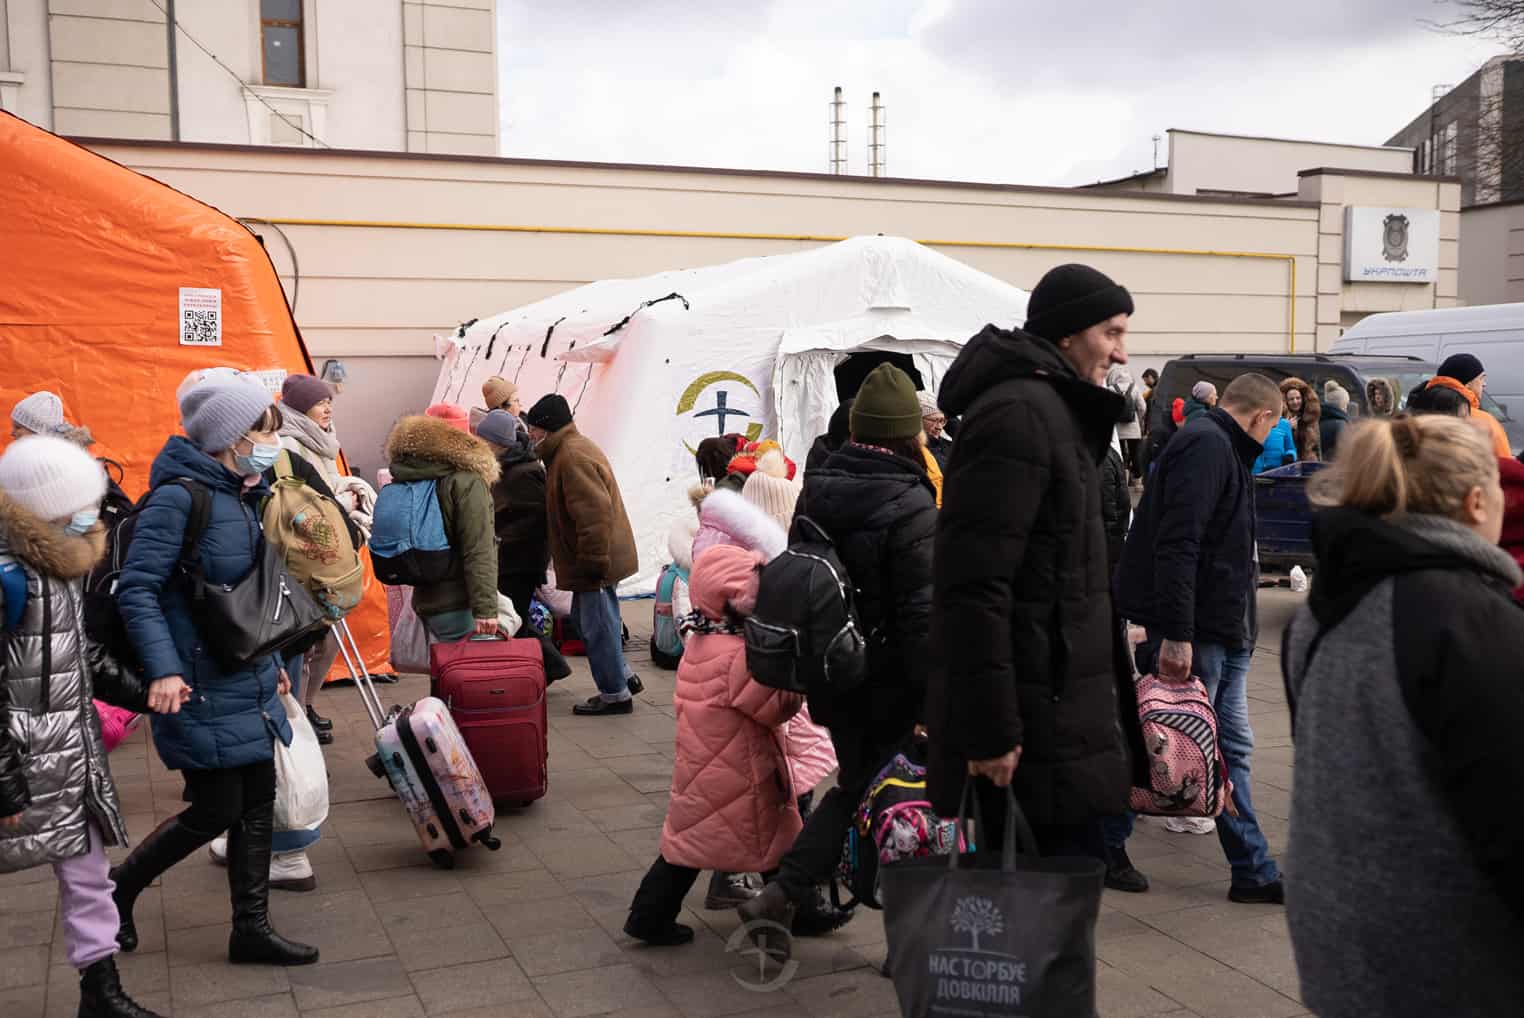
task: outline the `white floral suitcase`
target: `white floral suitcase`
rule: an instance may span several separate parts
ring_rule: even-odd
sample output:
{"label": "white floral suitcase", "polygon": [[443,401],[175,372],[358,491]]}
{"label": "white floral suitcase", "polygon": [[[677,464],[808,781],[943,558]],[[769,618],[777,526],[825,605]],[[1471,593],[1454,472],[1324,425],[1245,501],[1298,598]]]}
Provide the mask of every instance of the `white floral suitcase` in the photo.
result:
{"label": "white floral suitcase", "polygon": [[438,868],[453,868],[455,854],[477,843],[496,852],[502,843],[492,835],[496,809],[483,777],[444,701],[428,696],[410,706],[386,712],[344,622],[339,623],[339,644],[376,730],[376,754],[367,761],[374,774],[387,779],[411,817],[423,847]]}

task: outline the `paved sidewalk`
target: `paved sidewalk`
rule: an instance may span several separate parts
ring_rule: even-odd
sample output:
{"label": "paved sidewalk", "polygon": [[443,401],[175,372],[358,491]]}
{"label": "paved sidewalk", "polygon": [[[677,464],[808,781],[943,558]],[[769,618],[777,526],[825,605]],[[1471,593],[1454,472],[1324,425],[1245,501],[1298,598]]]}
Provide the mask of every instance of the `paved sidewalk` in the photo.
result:
{"label": "paved sidewalk", "polygon": [[[272,905],[279,930],[322,948],[322,965],[290,970],[228,966],[225,959],[229,914],[225,875],[202,854],[181,864],[138,902],[141,949],[120,959],[125,985],[140,1002],[174,1018],[290,1018],[411,1018],[443,1014],[460,1016],[682,1018],[751,1014],[787,1018],[848,1018],[898,1014],[890,984],[876,973],[885,953],[881,916],[866,910],[834,937],[796,942],[800,969],[787,985],[765,993],[742,987],[756,976],[726,944],[738,926],[733,914],[702,912],[702,878],[682,919],[699,930],[693,946],[662,950],[640,947],[620,932],[628,902],[657,849],[671,769],[673,675],[651,668],[642,649],[649,629],[649,601],[627,605],[635,659],[647,686],[632,717],[574,719],[570,706],[594,689],[585,667],[550,691],[550,796],[530,808],[500,817],[501,852],[470,850],[452,873],[430,868],[397,801],[364,766],[372,734],[353,689],[329,689],[319,696],[319,710],[335,719],[337,740],[329,753],[333,806],[323,840],[311,853],[320,885],[312,895],[276,894]],[[1168,834],[1155,822],[1142,822],[1132,843],[1133,858],[1154,882],[1151,893],[1135,896],[1107,892],[1099,929],[1099,1009],[1105,1018],[1163,1015],[1214,1018],[1288,1018],[1303,1015],[1282,909],[1228,904],[1228,872],[1215,838]],[[77,976],[67,965],[50,869],[0,877],[0,1017],[67,1018],[77,1009]],[[1280,629],[1299,597],[1273,590],[1261,596],[1263,632],[1251,680],[1251,709],[1256,727],[1255,802],[1274,849],[1284,850],[1292,755],[1277,658]],[[111,757],[131,831],[137,837],[182,808],[180,783],[139,735]],[[414,677],[379,689],[388,704],[424,696],[427,681]]]}

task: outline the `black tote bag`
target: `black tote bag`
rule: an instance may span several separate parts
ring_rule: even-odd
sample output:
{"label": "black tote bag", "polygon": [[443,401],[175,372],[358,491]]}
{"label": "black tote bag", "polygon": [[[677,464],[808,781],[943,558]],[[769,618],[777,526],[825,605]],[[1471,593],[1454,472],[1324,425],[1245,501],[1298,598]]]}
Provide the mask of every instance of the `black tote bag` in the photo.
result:
{"label": "black tote bag", "polygon": [[201,567],[199,548],[193,549],[185,564],[191,583],[190,596],[192,611],[204,641],[225,668],[242,668],[254,660],[310,643],[327,631],[327,615],[307,590],[286,572],[284,551],[266,539],[251,571],[236,584],[216,584],[207,580]]}
{"label": "black tote bag", "polygon": [[[1097,859],[1073,857],[1039,858],[1035,838],[1009,787],[1004,844],[1000,858],[977,852],[908,860],[884,866],[880,874],[889,956],[888,966],[905,1018],[1095,1018],[1095,929],[1104,885],[1104,865]],[[965,786],[959,817],[960,830],[966,824],[969,801],[973,797],[978,841],[984,840],[985,827],[970,779]]]}

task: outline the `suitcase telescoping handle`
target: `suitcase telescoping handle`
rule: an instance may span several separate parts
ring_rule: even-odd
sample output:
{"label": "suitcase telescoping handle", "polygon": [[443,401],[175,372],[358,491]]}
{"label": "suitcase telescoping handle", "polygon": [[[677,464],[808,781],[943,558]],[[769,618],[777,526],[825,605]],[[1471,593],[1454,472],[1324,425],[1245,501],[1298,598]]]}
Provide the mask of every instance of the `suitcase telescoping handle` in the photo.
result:
{"label": "suitcase telescoping handle", "polygon": [[386,713],[371,677],[366,669],[360,649],[347,624],[347,620],[339,619],[334,628],[339,647],[374,728],[379,732],[385,723]]}

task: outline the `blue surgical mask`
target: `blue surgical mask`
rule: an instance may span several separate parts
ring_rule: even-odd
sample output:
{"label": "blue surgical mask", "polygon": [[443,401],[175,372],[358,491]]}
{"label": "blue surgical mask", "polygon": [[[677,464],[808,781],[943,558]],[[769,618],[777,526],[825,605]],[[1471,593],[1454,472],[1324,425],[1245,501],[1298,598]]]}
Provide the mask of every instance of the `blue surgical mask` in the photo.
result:
{"label": "blue surgical mask", "polygon": [[252,444],[249,455],[235,454],[235,462],[240,472],[246,476],[257,476],[274,466],[279,457],[282,448],[278,443],[269,445]]}
{"label": "blue surgical mask", "polygon": [[98,507],[91,507],[79,511],[72,515],[69,522],[64,527],[65,531],[74,535],[83,535],[93,528],[99,520],[100,512]]}

